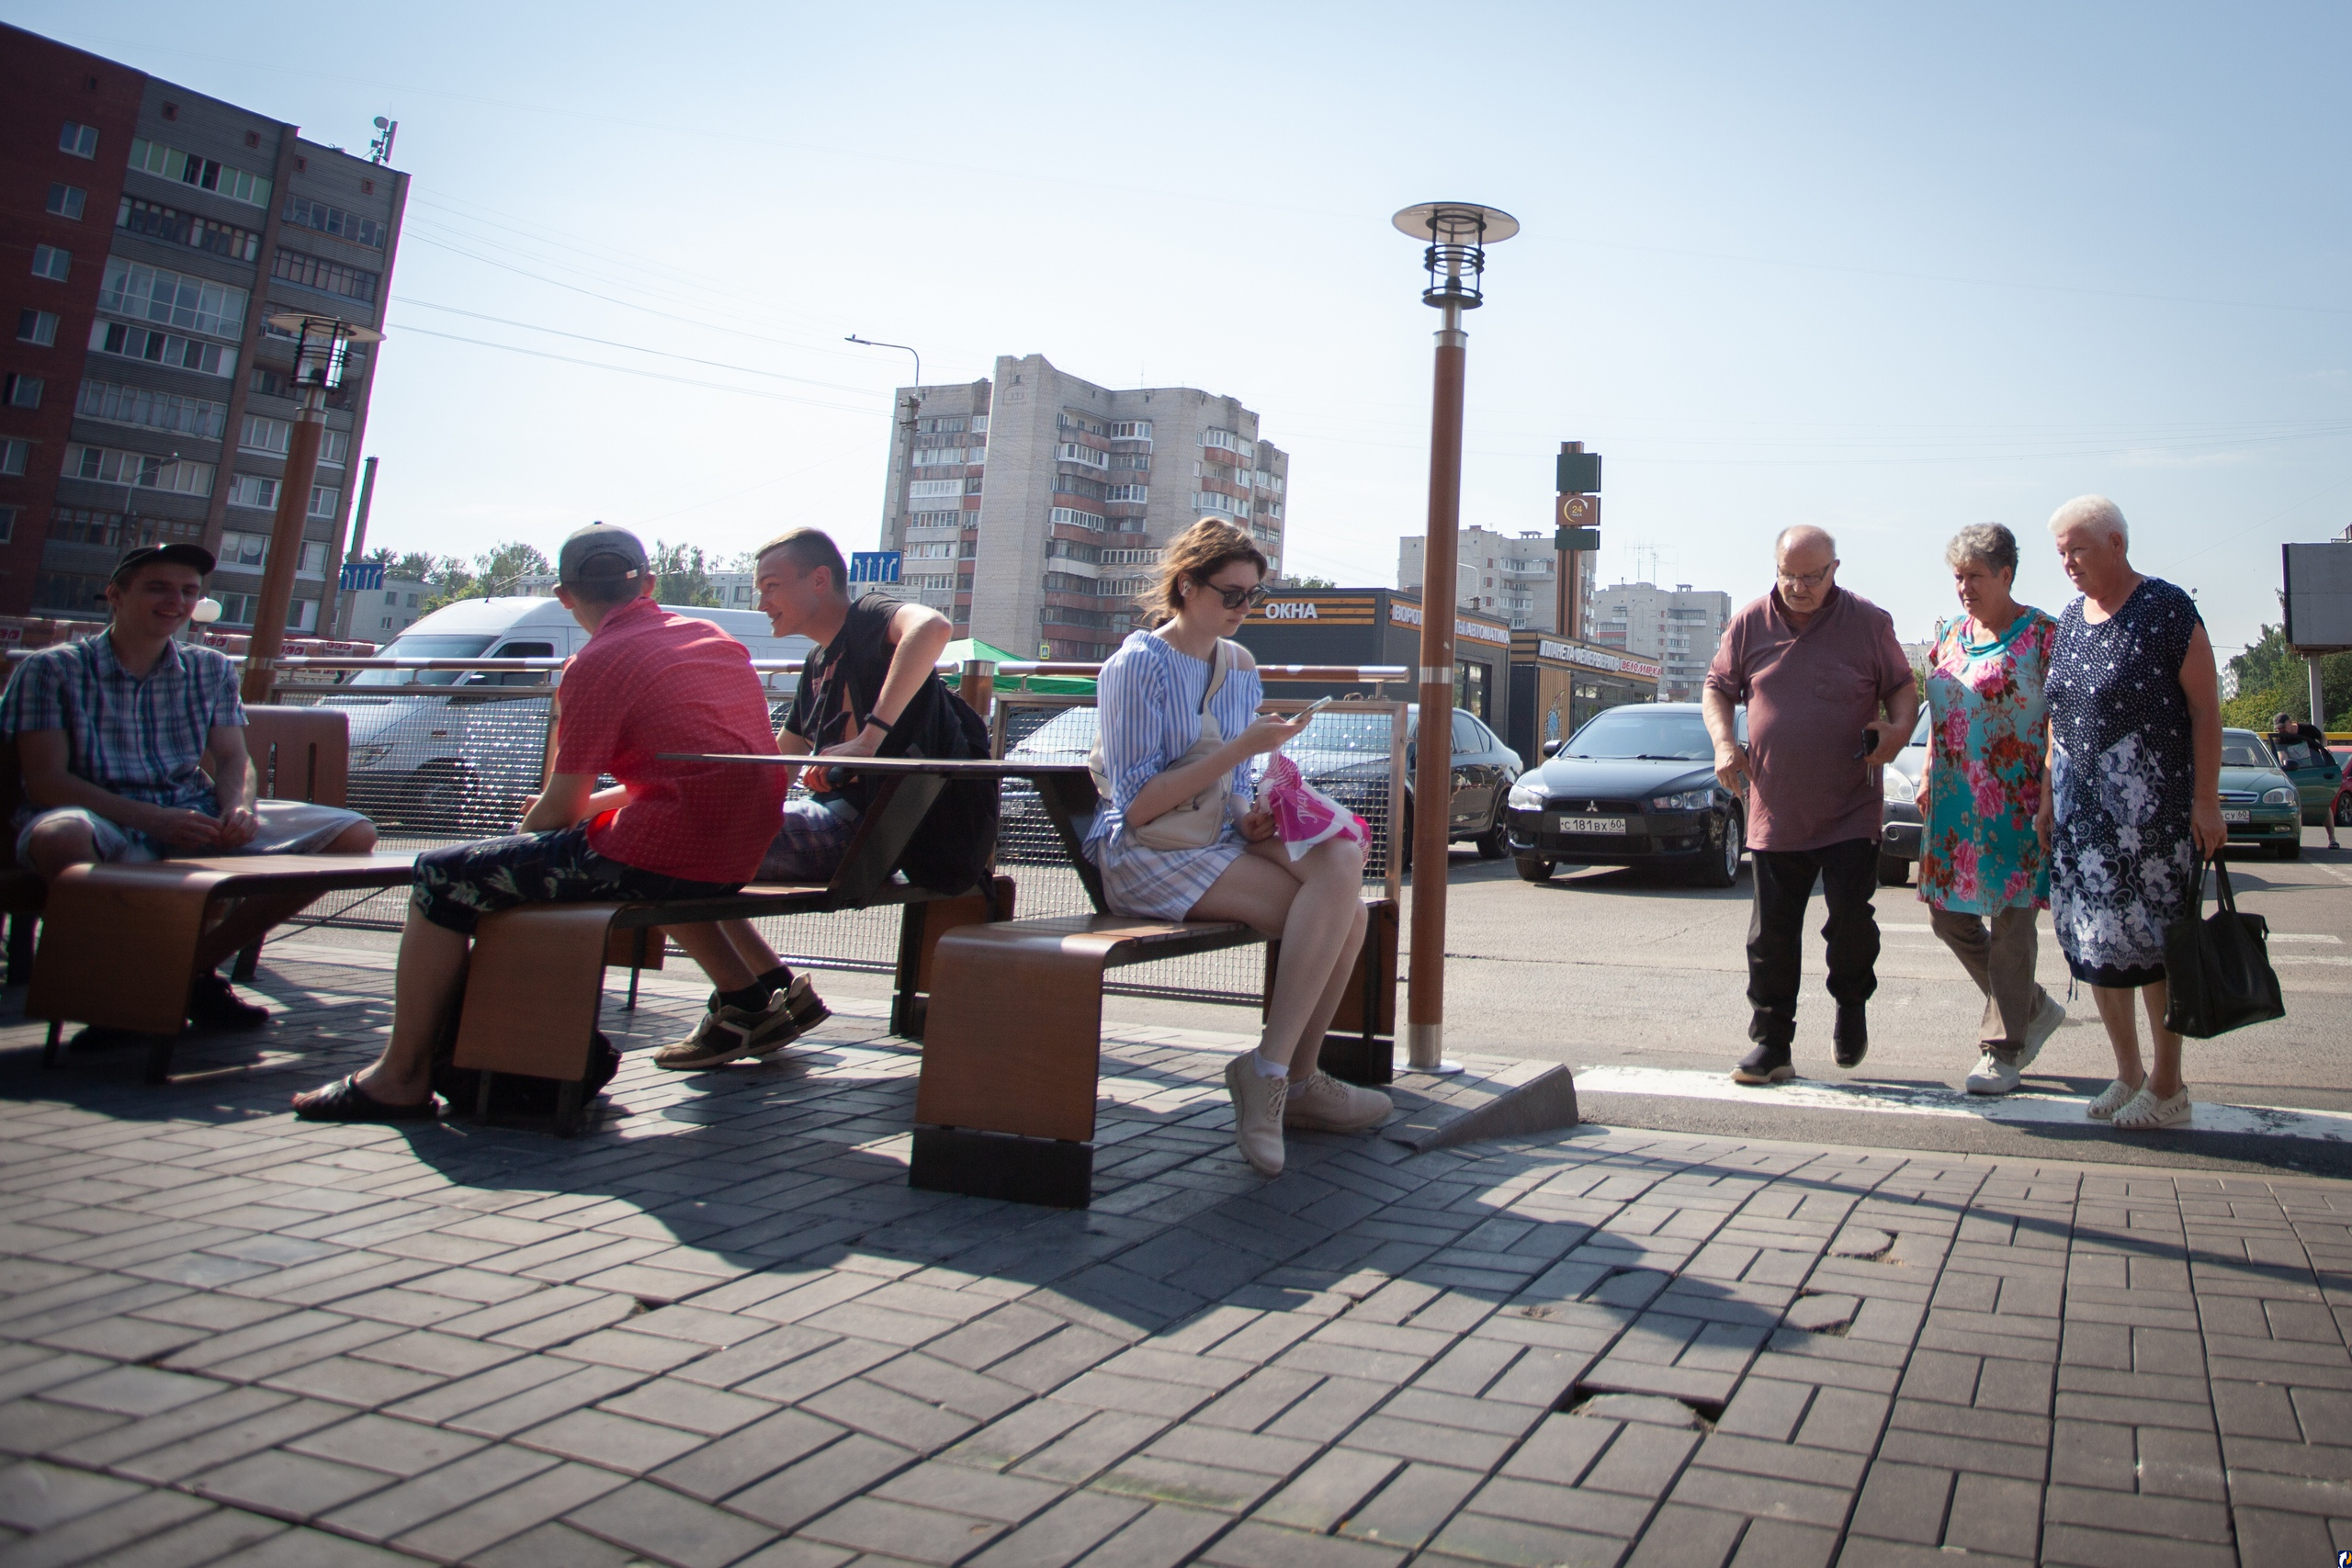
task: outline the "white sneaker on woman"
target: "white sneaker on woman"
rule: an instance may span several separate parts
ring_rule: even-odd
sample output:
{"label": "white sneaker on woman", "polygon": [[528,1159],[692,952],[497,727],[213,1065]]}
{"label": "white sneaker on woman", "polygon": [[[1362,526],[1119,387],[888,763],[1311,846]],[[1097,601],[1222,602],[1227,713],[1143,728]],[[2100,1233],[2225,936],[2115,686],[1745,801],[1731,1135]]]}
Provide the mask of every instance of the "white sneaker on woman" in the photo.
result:
{"label": "white sneaker on woman", "polygon": [[1358,1132],[1379,1124],[1394,1109],[1390,1098],[1378,1090],[1346,1083],[1318,1069],[1306,1079],[1291,1084],[1283,1118],[1284,1126],[1328,1132]]}
{"label": "white sneaker on woman", "polygon": [[2138,1087],[2126,1085],[2119,1079],[2113,1081],[2097,1097],[2086,1105],[2085,1113],[2087,1119],[2102,1122],[2110,1121],[2117,1111],[2141,1092]]}
{"label": "white sneaker on woman", "polygon": [[1271,1178],[1281,1175],[1285,1162],[1282,1131],[1289,1082],[1285,1076],[1267,1076],[1257,1072],[1252,1052],[1237,1056],[1229,1062],[1224,1075],[1234,1104],[1236,1142],[1244,1158],[1260,1175]]}
{"label": "white sneaker on woman", "polygon": [[2161,1130],[2184,1125],[2190,1121],[2194,1105],[2185,1086],[2171,1097],[2159,1099],[2144,1085],[2131,1100],[2113,1113],[2110,1123],[2118,1130],[2128,1131]]}

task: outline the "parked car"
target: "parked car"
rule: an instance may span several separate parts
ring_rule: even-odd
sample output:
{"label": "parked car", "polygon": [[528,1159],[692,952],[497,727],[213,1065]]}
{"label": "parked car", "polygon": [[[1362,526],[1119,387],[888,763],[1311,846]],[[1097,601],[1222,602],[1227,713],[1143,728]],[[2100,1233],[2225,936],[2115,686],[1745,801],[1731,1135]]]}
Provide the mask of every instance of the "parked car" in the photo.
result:
{"label": "parked car", "polygon": [[2346,765],[2323,744],[2300,743],[2282,749],[2271,739],[2270,750],[2283,773],[2297,790],[2304,825],[2318,826],[2324,824],[2345,781]]}
{"label": "parked car", "polygon": [[2267,844],[2279,860],[2294,859],[2300,856],[2303,813],[2299,793],[2281,768],[2265,739],[2250,729],[2225,728],[2222,733],[2222,754],[2220,784],[2222,813],[2230,843]]}
{"label": "parked car", "polygon": [[[348,804],[379,822],[428,834],[477,835],[511,829],[525,796],[539,788],[548,710],[545,694],[557,683],[559,671],[362,671],[321,699],[346,713],[349,735]],[[562,604],[552,598],[509,596],[461,601],[423,616],[380,652],[384,658],[446,659],[566,659],[585,645],[588,635]],[[775,639],[765,616],[752,611],[671,605],[664,609],[713,623],[747,645],[755,659],[802,658],[814,646],[807,637]],[[789,693],[791,677],[776,676],[768,682],[779,694]],[[534,696],[515,696],[517,687],[535,689]]]}
{"label": "parked car", "polygon": [[[1351,714],[1343,703],[1318,714],[1300,737],[1283,748],[1308,783],[1376,825],[1386,815],[1391,773],[1391,732],[1385,713]],[[1517,754],[1467,710],[1454,709],[1453,721],[1452,794],[1449,803],[1450,840],[1472,842],[1485,859],[1503,855],[1505,798],[1521,766]],[[1034,789],[1020,781],[1007,781],[1001,795],[1000,860],[1053,861],[1060,858]],[[1085,761],[1098,735],[1098,711],[1091,705],[1066,709],[1007,749],[1007,755],[1028,760]],[[1408,709],[1405,816],[1394,842],[1409,844],[1414,807],[1413,771],[1418,752],[1418,706]]]}
{"label": "parked car", "polygon": [[1883,770],[1883,811],[1878,880],[1884,886],[1903,886],[1908,882],[1913,863],[1920,858],[1924,819],[1917,803],[1918,785],[1927,765],[1929,715],[1924,705],[1905,749]]}
{"label": "parked car", "polygon": [[[1593,716],[1564,743],[1546,743],[1544,761],[1513,785],[1508,801],[1509,843],[1521,878],[1546,882],[1559,864],[1663,865],[1685,869],[1704,886],[1727,887],[1736,881],[1744,848],[1745,803],[1714,776],[1713,746],[1697,704],[1634,704],[1611,708]],[[1737,715],[1738,737],[1746,739],[1745,709]]]}

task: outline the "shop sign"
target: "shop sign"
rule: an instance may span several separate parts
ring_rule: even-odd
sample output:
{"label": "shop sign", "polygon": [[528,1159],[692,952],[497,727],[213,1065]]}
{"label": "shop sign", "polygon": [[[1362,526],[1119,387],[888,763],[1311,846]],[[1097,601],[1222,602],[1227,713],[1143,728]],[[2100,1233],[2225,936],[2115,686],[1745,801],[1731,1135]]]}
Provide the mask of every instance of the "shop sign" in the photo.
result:
{"label": "shop sign", "polygon": [[1662,675],[1661,666],[1649,660],[1601,651],[1566,641],[1544,638],[1538,641],[1539,657],[1597,670],[1655,681]]}
{"label": "shop sign", "polygon": [[[1454,627],[1456,637],[1507,647],[1510,639],[1509,630],[1457,617]],[[1417,627],[1423,624],[1419,606],[1403,602],[1391,602],[1391,618],[1395,624]]]}

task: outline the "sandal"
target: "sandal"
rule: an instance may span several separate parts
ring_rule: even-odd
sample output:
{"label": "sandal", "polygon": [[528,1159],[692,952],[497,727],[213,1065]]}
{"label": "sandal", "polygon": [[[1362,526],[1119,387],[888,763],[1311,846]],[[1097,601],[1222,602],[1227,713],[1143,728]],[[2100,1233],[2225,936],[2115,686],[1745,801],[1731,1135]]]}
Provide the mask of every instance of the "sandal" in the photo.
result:
{"label": "sandal", "polygon": [[423,1102],[413,1105],[391,1104],[376,1100],[358,1086],[355,1075],[296,1099],[292,1109],[299,1119],[314,1122],[354,1123],[387,1123],[428,1121],[437,1118],[437,1108],[430,1091]]}
{"label": "sandal", "polygon": [[2108,1122],[2125,1105],[2132,1100],[2140,1092],[2139,1087],[2127,1085],[2119,1079],[2111,1082],[2099,1095],[2086,1105],[2084,1113],[2089,1120]]}
{"label": "sandal", "polygon": [[2185,1086],[2173,1096],[2160,1100],[2144,1087],[2125,1105],[2114,1112],[2110,1122],[2116,1130],[2135,1131],[2163,1130],[2189,1123],[2194,1105]]}

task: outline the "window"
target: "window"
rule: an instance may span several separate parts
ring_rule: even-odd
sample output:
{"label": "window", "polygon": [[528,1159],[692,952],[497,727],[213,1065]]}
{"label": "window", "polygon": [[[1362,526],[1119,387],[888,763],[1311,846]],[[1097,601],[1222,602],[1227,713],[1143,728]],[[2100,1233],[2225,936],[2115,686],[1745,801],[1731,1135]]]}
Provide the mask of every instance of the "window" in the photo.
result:
{"label": "window", "polygon": [[286,372],[270,367],[257,365],[252,368],[249,382],[251,390],[269,396],[289,397],[291,390]]}
{"label": "window", "polygon": [[83,544],[117,551],[128,545],[175,541],[201,542],[206,528],[201,518],[178,520],[147,517],[138,519],[127,540],[122,513],[58,505],[52,511],[48,537],[54,541]]}
{"label": "window", "polygon": [[1103,497],[1107,487],[1096,480],[1080,476],[1057,473],[1054,477],[1052,488],[1055,493],[1081,496],[1100,501]]}
{"label": "window", "polygon": [[187,494],[209,496],[215,473],[214,465],[76,444],[68,447],[64,477]]}
{"label": "window", "polygon": [[967,514],[960,511],[924,511],[909,513],[906,525],[911,529],[960,528]]}
{"label": "window", "polygon": [[60,318],[56,312],[27,309],[20,310],[17,341],[42,346],[54,345]]}
{"label": "window", "polygon": [[99,321],[93,322],[90,350],[224,377],[233,374],[235,353],[234,349],[142,328]]}
{"label": "window", "polygon": [[0,400],[8,406],[31,409],[40,407],[45,384],[41,378],[11,373],[0,377]]}
{"label": "window", "polygon": [[1193,496],[1193,510],[1197,512],[1213,512],[1232,516],[1246,515],[1247,509],[1245,503],[1219,492],[1203,491]]}
{"label": "window", "polygon": [[375,249],[383,249],[386,243],[386,227],[375,219],[359,216],[304,197],[289,194],[283,214],[285,220]]}
{"label": "window", "polygon": [[6,544],[12,541],[15,527],[22,509],[13,505],[0,505],[0,544]]}
{"label": "window", "polygon": [[62,126],[59,145],[60,152],[84,158],[94,158],[98,142],[98,131],[96,128],[67,120]]}
{"label": "window", "polygon": [[1061,558],[1092,562],[1098,561],[1104,553],[1099,547],[1073,541],[1055,539],[1047,541],[1046,552],[1047,558]]}
{"label": "window", "polygon": [[1211,427],[1204,430],[1200,438],[1200,444],[1208,447],[1238,452],[1243,445],[1238,436],[1232,433],[1219,428]]}
{"label": "window", "polygon": [[70,274],[72,256],[69,251],[48,245],[35,245],[32,267],[33,276],[57,281],[66,281]]}
{"label": "window", "polygon": [[275,478],[242,473],[232,475],[228,496],[230,504],[267,510],[274,509],[277,503],[280,481]]}
{"label": "window", "polygon": [[1050,510],[1049,520],[1053,525],[1077,527],[1100,532],[1103,529],[1103,519],[1098,514],[1066,507],[1055,507]]}
{"label": "window", "polygon": [[308,515],[312,518],[333,519],[336,513],[340,501],[340,489],[313,486],[311,494]]}
{"label": "window", "polygon": [[966,449],[960,446],[917,449],[912,456],[913,466],[962,465],[967,461]]}
{"label": "window", "polygon": [[47,612],[77,618],[91,619],[95,609],[102,618],[106,577],[43,571],[37,578],[34,600],[37,613]]}
{"label": "window", "polygon": [[322,432],[321,446],[318,459],[320,463],[341,467],[347,465],[350,442],[350,432],[329,429]]}
{"label": "window", "polygon": [[[220,592],[214,595],[222,606],[220,625],[248,626],[253,624],[258,606],[257,595],[250,593]],[[288,630],[304,631],[314,629],[318,601],[297,599],[288,604],[286,626]]]}
{"label": "window", "polygon": [[304,541],[297,569],[298,575],[317,578],[323,578],[328,547],[323,541]]}
{"label": "window", "polygon": [[208,160],[143,139],[133,139],[129,167],[204,189],[252,205],[267,207],[273,186],[269,178]]}
{"label": "window", "polygon": [[95,380],[83,381],[75,412],[81,417],[164,430],[217,441],[224,430],[226,407],[223,403]]}
{"label": "window", "polygon": [[381,629],[392,629],[394,622],[392,617],[388,616],[381,618]]}
{"label": "window", "polygon": [[932,543],[912,543],[904,547],[903,555],[908,558],[956,558],[958,547],[954,540]]}
{"label": "window", "polygon": [[[384,593],[384,604],[396,607],[400,599],[397,591],[389,591]],[[388,626],[390,623],[388,619],[385,623]]]}
{"label": "window", "polygon": [[969,427],[970,433],[976,435],[986,434],[989,423],[989,415],[981,414],[971,417]]}
{"label": "window", "polygon": [[1157,563],[1162,557],[1159,548],[1113,548],[1101,551],[1101,562],[1105,565],[1126,565]]}
{"label": "window", "polygon": [[1057,460],[1076,463],[1099,468],[1108,467],[1108,454],[1091,447],[1076,443],[1066,442],[1057,444],[1055,455]]}
{"label": "window", "polygon": [[406,594],[405,599],[405,606],[409,608],[419,607],[420,594],[413,592]]}
{"label": "window", "polygon": [[967,427],[967,421],[961,416],[935,416],[917,420],[918,434],[952,433],[963,433]]}
{"label": "window", "polygon": [[1141,484],[1121,484],[1109,486],[1106,496],[1107,501],[1140,503],[1148,502],[1148,487]]}
{"label": "window", "polygon": [[1136,440],[1148,441],[1151,439],[1153,427],[1151,422],[1146,421],[1114,422],[1110,428],[1110,437],[1114,440]]}
{"label": "window", "polygon": [[30,452],[29,442],[15,439],[0,439],[0,476],[22,476],[26,472]]}
{"label": "window", "polygon": [[289,449],[292,423],[258,415],[248,415],[243,419],[239,442],[240,450],[272,455],[284,457]]}
{"label": "window", "polygon": [[380,275],[283,247],[275,254],[272,270],[274,276],[304,287],[372,303],[376,296]]}
{"label": "window", "polygon": [[47,213],[73,220],[79,220],[84,217],[87,193],[84,188],[54,181],[50,187],[46,209]]}
{"label": "window", "polygon": [[916,500],[930,498],[960,497],[964,492],[964,483],[961,479],[942,480],[938,479],[912,481],[910,486],[910,499]]}
{"label": "window", "polygon": [[261,238],[260,233],[126,196],[119,201],[117,229],[219,254],[232,260],[250,263],[257,257]]}
{"label": "window", "polygon": [[1110,456],[1109,466],[1112,469],[1148,472],[1152,466],[1152,456],[1147,452],[1114,453]]}
{"label": "window", "polygon": [[246,290],[148,265],[110,257],[98,299],[98,307],[109,312],[232,340],[241,338],[248,296]]}

